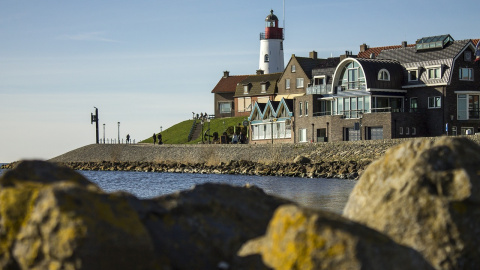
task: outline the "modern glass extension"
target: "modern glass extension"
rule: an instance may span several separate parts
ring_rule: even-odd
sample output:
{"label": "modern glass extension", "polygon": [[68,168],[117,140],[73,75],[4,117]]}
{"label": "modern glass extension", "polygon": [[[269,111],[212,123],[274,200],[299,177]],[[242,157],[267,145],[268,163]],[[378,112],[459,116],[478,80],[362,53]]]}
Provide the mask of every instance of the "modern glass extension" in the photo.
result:
{"label": "modern glass extension", "polygon": [[358,97],[339,97],[319,100],[319,112],[314,113],[314,116],[335,115],[342,115],[346,118],[360,118],[365,113],[392,112],[403,112],[404,110],[403,97],[393,97],[371,96],[360,96]]}

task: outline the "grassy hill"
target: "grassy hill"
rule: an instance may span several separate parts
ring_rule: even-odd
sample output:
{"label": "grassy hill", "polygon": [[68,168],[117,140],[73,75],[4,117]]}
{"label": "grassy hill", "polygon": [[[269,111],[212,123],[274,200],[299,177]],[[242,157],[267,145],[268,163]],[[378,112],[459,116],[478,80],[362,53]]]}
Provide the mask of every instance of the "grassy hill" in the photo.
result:
{"label": "grassy hill", "polygon": [[[194,144],[201,143],[202,139],[200,137],[192,141],[188,142],[188,136],[194,120],[186,120],[175,125],[163,131],[162,134],[163,144]],[[221,135],[225,130],[229,135],[233,133],[233,127],[236,126],[242,125],[242,122],[248,117],[231,117],[229,118],[225,118],[211,119],[210,124],[210,135],[217,131]],[[140,142],[143,143],[153,143],[153,139],[154,138],[150,137]],[[204,132],[208,127],[208,123],[205,123],[204,128]],[[198,125],[200,125],[200,120],[197,120]]]}

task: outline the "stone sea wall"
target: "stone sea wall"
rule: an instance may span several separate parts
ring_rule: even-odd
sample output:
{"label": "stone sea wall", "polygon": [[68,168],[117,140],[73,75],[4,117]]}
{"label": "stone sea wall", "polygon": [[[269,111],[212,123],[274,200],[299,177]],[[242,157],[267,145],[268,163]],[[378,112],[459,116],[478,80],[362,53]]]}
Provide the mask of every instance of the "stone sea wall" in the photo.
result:
{"label": "stone sea wall", "polygon": [[[87,145],[54,158],[48,161],[62,164],[77,170],[108,170],[154,172],[231,174],[241,174],[248,175],[329,178],[358,179],[367,166],[374,160],[382,157],[388,148],[413,139],[395,139],[393,140],[384,140],[345,142],[290,144],[234,145],[156,145],[150,144],[114,145]],[[480,144],[480,136],[467,136],[471,140]],[[424,138],[433,141],[437,140],[442,137]],[[12,168],[14,163],[3,167]]]}

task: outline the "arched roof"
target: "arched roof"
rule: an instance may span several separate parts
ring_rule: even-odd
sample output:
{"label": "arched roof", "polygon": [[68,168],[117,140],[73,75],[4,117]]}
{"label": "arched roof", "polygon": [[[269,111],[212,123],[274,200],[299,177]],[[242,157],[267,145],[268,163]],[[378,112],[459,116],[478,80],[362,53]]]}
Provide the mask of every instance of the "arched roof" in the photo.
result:
{"label": "arched roof", "polygon": [[[340,62],[335,71],[333,79],[333,83],[335,86],[340,84],[339,81],[343,78],[341,78],[343,69],[349,64],[355,61],[363,71],[365,77],[366,89],[401,89],[403,81],[403,76],[404,74],[402,65],[398,61],[394,60],[374,59],[369,59],[347,58]],[[384,81],[378,80],[378,73],[383,69],[388,71],[390,75],[390,81]]]}

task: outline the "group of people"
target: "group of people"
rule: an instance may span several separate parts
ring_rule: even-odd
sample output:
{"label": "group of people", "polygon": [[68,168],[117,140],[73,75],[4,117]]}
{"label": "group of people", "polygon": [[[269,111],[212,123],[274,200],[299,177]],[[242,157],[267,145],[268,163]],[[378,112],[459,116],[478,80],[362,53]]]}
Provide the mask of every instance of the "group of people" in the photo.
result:
{"label": "group of people", "polygon": [[157,141],[157,137],[158,139],[158,143],[159,145],[163,144],[162,137],[161,133],[156,134],[154,133],[152,137],[153,139],[153,144],[155,145]]}
{"label": "group of people", "polygon": [[232,140],[232,144],[238,144],[236,143],[245,144],[246,142],[246,138],[242,133],[241,131],[239,134],[240,135],[234,134],[233,133]]}
{"label": "group of people", "polygon": [[196,119],[208,119],[208,115],[205,111],[205,113],[200,113],[200,116],[197,112],[196,116],[194,112],[192,112],[193,118]]}

